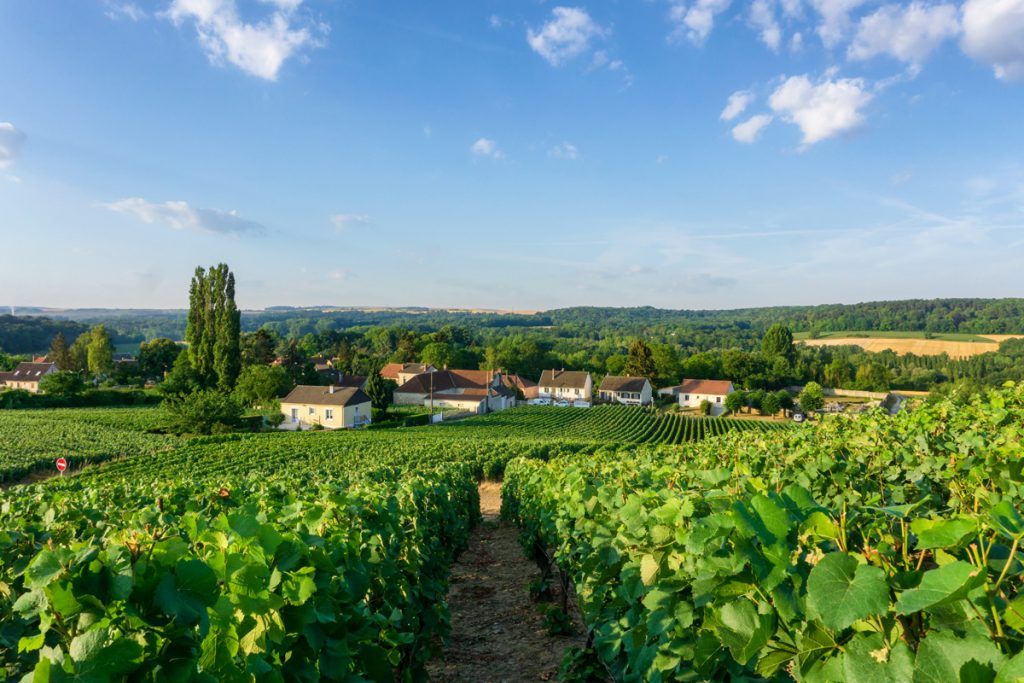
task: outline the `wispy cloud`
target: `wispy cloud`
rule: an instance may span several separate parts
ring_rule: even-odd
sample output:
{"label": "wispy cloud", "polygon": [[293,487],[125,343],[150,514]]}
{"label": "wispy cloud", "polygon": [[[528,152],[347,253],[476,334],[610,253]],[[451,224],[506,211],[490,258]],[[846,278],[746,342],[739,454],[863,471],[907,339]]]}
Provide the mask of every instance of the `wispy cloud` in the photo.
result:
{"label": "wispy cloud", "polygon": [[99,203],[101,207],[139,220],[148,224],[158,224],[177,230],[194,230],[221,234],[252,235],[265,233],[266,228],[259,223],[242,218],[236,211],[224,211],[216,209],[194,208],[184,201],[151,202],[139,197],[131,197],[108,203]]}
{"label": "wispy cloud", "polygon": [[354,227],[364,227],[370,225],[371,221],[370,217],[365,215],[343,214],[335,214],[330,217],[331,224],[335,227],[336,231],[341,232]]}
{"label": "wispy cloud", "polygon": [[201,46],[211,61],[216,64],[230,63],[251,75],[271,81],[276,80],[284,63],[301,49],[320,45],[309,26],[297,27],[295,13],[303,0],[263,0],[274,8],[269,17],[257,23],[243,21],[238,11],[235,0],[173,0],[167,10],[160,15],[179,25],[187,21],[194,22]]}
{"label": "wispy cloud", "polygon": [[573,144],[568,142],[564,142],[548,150],[551,158],[567,160],[576,160],[578,157],[578,148]]}
{"label": "wispy cloud", "polygon": [[532,49],[552,65],[559,66],[589,51],[593,40],[606,36],[609,31],[596,23],[583,8],[555,7],[552,11],[551,19],[538,29],[527,29],[527,40]]}
{"label": "wispy cloud", "polygon": [[729,8],[732,0],[698,0],[689,5],[679,0],[674,0],[671,7],[669,17],[676,27],[670,36],[670,40],[680,40],[685,38],[695,45],[701,45],[706,41],[714,26],[716,16]]}
{"label": "wispy cloud", "polygon": [[487,138],[481,137],[474,142],[469,149],[474,156],[483,157],[487,157],[495,159],[500,159],[504,158],[504,153],[498,147],[496,141]]}
{"label": "wispy cloud", "polygon": [[770,115],[761,114],[753,116],[733,128],[731,132],[734,139],[740,142],[747,143],[752,143],[756,141],[762,131],[774,118]]}
{"label": "wispy cloud", "polygon": [[109,18],[113,20],[127,19],[131,21],[136,22],[146,18],[148,14],[136,4],[132,2],[120,2],[116,0],[105,0],[104,5],[105,9],[104,14]]}
{"label": "wispy cloud", "polygon": [[0,168],[5,168],[13,164],[20,154],[21,149],[24,143],[26,136],[11,123],[0,121]]}
{"label": "wispy cloud", "polygon": [[727,103],[720,115],[720,119],[724,121],[730,121],[736,118],[743,113],[750,104],[754,101],[755,97],[752,91],[746,90],[734,92],[728,99]]}

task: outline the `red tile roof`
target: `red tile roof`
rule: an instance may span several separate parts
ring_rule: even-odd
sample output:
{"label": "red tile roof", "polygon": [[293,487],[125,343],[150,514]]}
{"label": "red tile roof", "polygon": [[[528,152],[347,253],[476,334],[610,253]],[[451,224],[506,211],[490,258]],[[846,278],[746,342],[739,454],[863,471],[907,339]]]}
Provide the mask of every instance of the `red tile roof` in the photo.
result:
{"label": "red tile roof", "polygon": [[690,380],[682,380],[680,387],[680,393],[689,394],[696,394],[722,396],[727,395],[732,387],[732,383],[727,380],[703,380],[694,379]]}

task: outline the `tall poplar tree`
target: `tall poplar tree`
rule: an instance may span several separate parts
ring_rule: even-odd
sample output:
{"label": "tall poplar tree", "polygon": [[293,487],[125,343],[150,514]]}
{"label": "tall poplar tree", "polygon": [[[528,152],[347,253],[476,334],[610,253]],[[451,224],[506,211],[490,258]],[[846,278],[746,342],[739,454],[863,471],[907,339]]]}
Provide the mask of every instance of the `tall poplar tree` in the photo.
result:
{"label": "tall poplar tree", "polygon": [[225,263],[207,269],[197,267],[190,286],[190,303],[186,331],[186,341],[188,345],[188,357],[193,369],[204,385],[226,391],[234,388],[240,369],[240,314],[235,303],[235,281],[233,275]]}
{"label": "tall poplar tree", "polygon": [[235,385],[241,369],[240,340],[240,313],[235,302],[235,277],[224,263],[217,267],[216,288],[218,295],[218,305],[215,311],[215,338],[213,351],[214,367],[218,380],[218,388],[224,391],[232,389]]}

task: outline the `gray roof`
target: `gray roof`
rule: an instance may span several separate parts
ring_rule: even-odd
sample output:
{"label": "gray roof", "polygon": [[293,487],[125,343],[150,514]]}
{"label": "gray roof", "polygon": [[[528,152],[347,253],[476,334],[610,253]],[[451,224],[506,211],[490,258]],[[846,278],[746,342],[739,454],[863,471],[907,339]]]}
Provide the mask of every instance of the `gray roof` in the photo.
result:
{"label": "gray roof", "polygon": [[39,363],[23,362],[18,365],[13,372],[11,379],[15,381],[38,381],[44,374],[57,369],[55,363]]}
{"label": "gray roof", "polygon": [[547,370],[542,373],[539,383],[540,387],[571,388],[576,388],[583,389],[586,385],[586,380],[589,376],[589,372],[583,371]]}
{"label": "gray roof", "polygon": [[293,403],[317,405],[345,406],[372,402],[369,396],[357,387],[333,387],[333,394],[330,386],[298,385],[280,402],[285,403]]}
{"label": "gray roof", "polygon": [[599,391],[622,392],[634,392],[638,393],[643,391],[644,385],[650,383],[645,377],[621,376],[606,376],[599,387]]}

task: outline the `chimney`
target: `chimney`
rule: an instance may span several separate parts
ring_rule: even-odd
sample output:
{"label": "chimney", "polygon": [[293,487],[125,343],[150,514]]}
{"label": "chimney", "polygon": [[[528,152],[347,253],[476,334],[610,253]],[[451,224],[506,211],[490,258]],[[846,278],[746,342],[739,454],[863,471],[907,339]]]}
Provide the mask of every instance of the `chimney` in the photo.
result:
{"label": "chimney", "polygon": [[329,394],[334,394],[335,392],[335,387],[333,384],[329,386]]}

